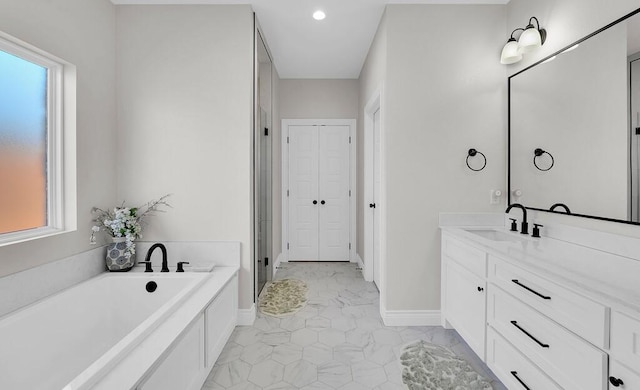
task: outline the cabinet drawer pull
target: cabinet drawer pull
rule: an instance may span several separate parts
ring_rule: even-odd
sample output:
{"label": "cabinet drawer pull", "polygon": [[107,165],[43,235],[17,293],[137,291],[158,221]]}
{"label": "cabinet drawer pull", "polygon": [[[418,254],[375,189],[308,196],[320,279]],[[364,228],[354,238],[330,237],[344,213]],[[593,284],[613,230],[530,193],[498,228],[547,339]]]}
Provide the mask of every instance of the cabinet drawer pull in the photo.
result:
{"label": "cabinet drawer pull", "polygon": [[532,390],[525,384],[527,383],[523,382],[519,377],[518,378],[517,371],[510,371],[511,375],[514,376],[517,381],[527,390]]}
{"label": "cabinet drawer pull", "polygon": [[621,379],[611,376],[609,379],[610,383],[615,387],[623,386],[624,384],[624,383]]}
{"label": "cabinet drawer pull", "polygon": [[521,283],[516,279],[513,279],[512,282],[543,299],[548,300],[552,299],[551,298],[551,297],[543,295],[534,290],[527,286]]}
{"label": "cabinet drawer pull", "polygon": [[541,342],[528,332],[516,323],[518,322],[516,321],[510,321],[512,325],[513,325],[526,335],[533,340],[539,345],[544,348],[549,348],[549,345]]}

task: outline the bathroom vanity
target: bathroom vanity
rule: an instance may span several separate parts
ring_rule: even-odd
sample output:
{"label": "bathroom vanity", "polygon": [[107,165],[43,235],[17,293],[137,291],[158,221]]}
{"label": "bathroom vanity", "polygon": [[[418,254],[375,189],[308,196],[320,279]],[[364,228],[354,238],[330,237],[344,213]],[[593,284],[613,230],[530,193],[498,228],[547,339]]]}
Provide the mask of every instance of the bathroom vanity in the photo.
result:
{"label": "bathroom vanity", "polygon": [[475,226],[453,226],[445,215],[441,215],[442,243],[442,325],[447,328],[454,328],[475,352],[509,389],[565,389],[569,390],[640,389],[640,261],[630,257],[640,245],[640,240],[574,228],[557,226],[550,229],[554,237],[537,238],[508,231],[503,224],[494,226],[470,223]]}

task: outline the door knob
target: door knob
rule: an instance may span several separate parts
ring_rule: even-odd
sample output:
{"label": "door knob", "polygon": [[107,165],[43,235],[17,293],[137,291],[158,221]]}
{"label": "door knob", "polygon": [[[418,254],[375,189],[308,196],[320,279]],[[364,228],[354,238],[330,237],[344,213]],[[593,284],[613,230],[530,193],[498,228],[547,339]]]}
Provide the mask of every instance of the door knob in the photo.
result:
{"label": "door knob", "polygon": [[321,200],[323,201],[319,202],[323,205],[326,203],[325,200]]}
{"label": "door knob", "polygon": [[621,379],[611,376],[609,379],[611,384],[615,387],[623,386],[624,384],[624,383]]}
{"label": "door knob", "polygon": [[374,203],[370,203],[369,206],[371,208],[376,208],[376,204]]}
{"label": "door knob", "polygon": [[316,205],[318,203],[317,200],[313,200],[313,204]]}

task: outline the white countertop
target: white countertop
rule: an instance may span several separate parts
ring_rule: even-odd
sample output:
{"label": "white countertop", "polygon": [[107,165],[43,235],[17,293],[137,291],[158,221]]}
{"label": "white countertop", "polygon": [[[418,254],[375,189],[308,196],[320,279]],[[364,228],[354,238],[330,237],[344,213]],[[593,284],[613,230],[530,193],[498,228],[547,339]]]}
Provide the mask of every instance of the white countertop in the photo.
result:
{"label": "white countertop", "polygon": [[[548,237],[535,238],[493,226],[489,227],[441,226],[443,232],[463,240],[476,247],[492,255],[542,276],[576,292],[616,309],[627,311],[632,310],[634,315],[640,315],[640,261],[630,258]],[[513,236],[516,242],[491,240],[467,231],[472,229],[481,230],[494,229]]]}

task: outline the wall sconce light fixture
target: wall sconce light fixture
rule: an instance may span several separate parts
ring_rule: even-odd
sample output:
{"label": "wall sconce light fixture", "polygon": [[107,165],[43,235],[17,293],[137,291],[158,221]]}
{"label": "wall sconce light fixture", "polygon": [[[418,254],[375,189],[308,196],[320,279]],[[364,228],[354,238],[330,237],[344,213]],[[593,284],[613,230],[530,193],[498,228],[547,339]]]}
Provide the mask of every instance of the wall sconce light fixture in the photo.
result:
{"label": "wall sconce light fixture", "polygon": [[[501,64],[512,64],[522,60],[522,54],[532,52],[544,44],[547,34],[545,29],[541,29],[538,19],[535,17],[531,17],[528,25],[524,28],[518,28],[513,30],[509,39],[503,48],[501,55]],[[514,34],[518,31],[522,31],[518,39],[515,39]],[[532,24],[535,19],[537,27]]]}

